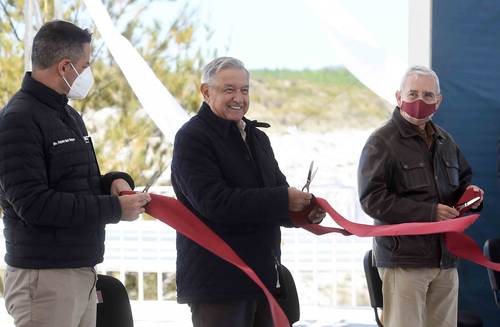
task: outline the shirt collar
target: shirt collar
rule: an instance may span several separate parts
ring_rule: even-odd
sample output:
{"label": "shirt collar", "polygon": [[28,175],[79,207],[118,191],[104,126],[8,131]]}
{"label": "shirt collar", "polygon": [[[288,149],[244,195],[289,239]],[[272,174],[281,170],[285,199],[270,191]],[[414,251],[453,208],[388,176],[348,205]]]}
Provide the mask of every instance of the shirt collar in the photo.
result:
{"label": "shirt collar", "polygon": [[243,140],[246,140],[246,133],[245,129],[247,124],[246,123],[243,119],[236,122],[236,124],[238,129],[241,135]]}
{"label": "shirt collar", "polygon": [[421,129],[417,126],[413,126],[413,128],[415,128],[420,136],[425,138],[429,138],[433,136],[436,132],[431,122],[427,122],[429,123],[426,123],[424,130]]}
{"label": "shirt collar", "polygon": [[246,127],[247,124],[244,119],[241,120],[236,123],[237,126],[240,131],[244,131]]}

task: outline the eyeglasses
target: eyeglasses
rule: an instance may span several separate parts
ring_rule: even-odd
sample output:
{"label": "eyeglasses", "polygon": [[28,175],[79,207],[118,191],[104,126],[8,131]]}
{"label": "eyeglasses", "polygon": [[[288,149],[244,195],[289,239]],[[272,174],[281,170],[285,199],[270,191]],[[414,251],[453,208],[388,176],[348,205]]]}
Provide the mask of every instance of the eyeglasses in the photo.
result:
{"label": "eyeglasses", "polygon": [[433,92],[428,91],[424,91],[420,92],[416,90],[411,90],[407,92],[406,97],[408,100],[412,100],[412,101],[420,98],[421,99],[426,102],[431,102],[435,101],[436,97],[437,97],[435,93]]}

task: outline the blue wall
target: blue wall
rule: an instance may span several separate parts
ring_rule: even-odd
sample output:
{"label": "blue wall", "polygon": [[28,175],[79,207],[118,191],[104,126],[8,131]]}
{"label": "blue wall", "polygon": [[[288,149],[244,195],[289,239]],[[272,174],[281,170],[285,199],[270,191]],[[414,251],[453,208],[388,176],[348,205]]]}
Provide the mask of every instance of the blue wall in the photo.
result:
{"label": "blue wall", "polygon": [[[451,133],[464,152],[467,159],[473,168],[474,176],[473,182],[485,190],[485,206],[479,221],[466,232],[482,246],[486,239],[500,237],[500,189],[497,177],[497,143],[500,133],[500,1],[484,0],[433,0],[432,67],[440,78],[442,92],[444,101],[434,120]],[[460,281],[460,296],[459,301],[460,309],[470,310],[482,316],[486,327],[500,326],[500,309],[496,308],[485,268],[466,262],[461,262],[459,267]]]}

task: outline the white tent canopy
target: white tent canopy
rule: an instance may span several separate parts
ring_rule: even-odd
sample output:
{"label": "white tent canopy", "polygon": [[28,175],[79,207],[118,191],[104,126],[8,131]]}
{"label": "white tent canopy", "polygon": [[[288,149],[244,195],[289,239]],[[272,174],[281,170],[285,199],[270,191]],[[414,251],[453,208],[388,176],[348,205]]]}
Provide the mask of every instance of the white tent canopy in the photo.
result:
{"label": "white tent canopy", "polygon": [[[326,33],[328,33],[345,67],[365,85],[388,102],[395,104],[394,92],[399,86],[401,76],[408,66],[417,64],[427,66],[431,65],[431,8],[432,0],[407,0],[407,18],[404,22],[405,26],[393,26],[393,30],[406,29],[407,41],[406,57],[397,54],[378,42],[371,32],[374,28],[366,23],[359,15],[359,11],[349,10],[346,5],[348,1],[352,8],[354,2],[358,2],[361,7],[363,0],[305,0],[324,23]],[[101,0],[84,0],[91,16],[104,41],[143,107],[168,140],[173,141],[175,133],[188,118],[187,113],[174,98],[127,39],[116,30]],[[34,33],[42,24],[38,0],[26,0],[24,9],[26,26],[25,41],[25,70],[31,70],[31,44]],[[405,14],[386,11],[377,13],[381,20],[390,20],[396,15]],[[381,0],[385,8],[391,8],[390,2],[399,0]],[[54,0],[55,9],[61,8],[60,0]],[[61,10],[56,10],[56,18],[61,18]],[[390,29],[384,33],[391,33]]]}

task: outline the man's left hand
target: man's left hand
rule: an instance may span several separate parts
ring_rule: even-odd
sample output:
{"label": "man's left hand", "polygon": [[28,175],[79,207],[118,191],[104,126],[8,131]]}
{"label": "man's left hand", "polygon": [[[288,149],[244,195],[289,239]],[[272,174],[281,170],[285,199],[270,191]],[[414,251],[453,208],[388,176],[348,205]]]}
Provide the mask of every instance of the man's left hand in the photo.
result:
{"label": "man's left hand", "polygon": [[119,196],[120,192],[127,191],[132,191],[131,187],[130,186],[124,179],[120,178],[119,178],[117,179],[116,179],[112,182],[110,191],[111,195]]}
{"label": "man's left hand", "polygon": [[467,189],[471,188],[476,192],[480,192],[480,200],[470,207],[473,209],[477,209],[481,204],[483,202],[484,192],[482,189],[475,185],[469,185],[467,188]]}
{"label": "man's left hand", "polygon": [[311,211],[308,216],[308,218],[309,222],[313,224],[317,224],[321,223],[324,218],[325,218],[326,214],[325,210],[319,206],[315,206]]}

